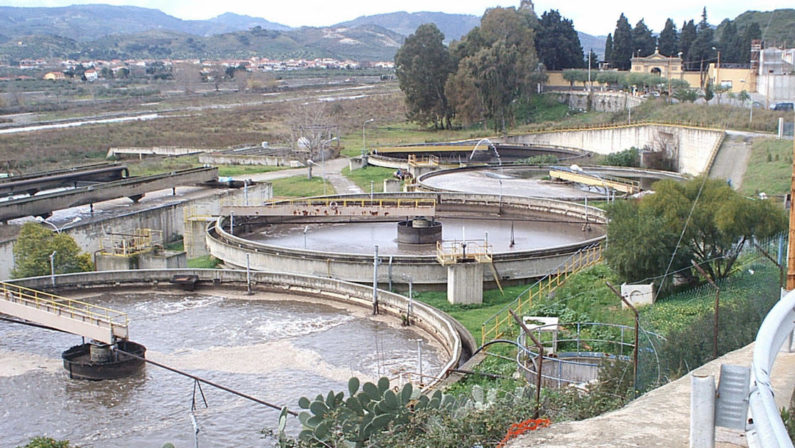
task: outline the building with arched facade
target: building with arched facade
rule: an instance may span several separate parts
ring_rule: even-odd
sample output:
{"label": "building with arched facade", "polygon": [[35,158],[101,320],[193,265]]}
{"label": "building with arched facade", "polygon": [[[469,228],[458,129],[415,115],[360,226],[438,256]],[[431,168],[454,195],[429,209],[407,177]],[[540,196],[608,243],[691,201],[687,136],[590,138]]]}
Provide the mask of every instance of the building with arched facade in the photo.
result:
{"label": "building with arched facade", "polygon": [[646,73],[657,74],[666,78],[677,79],[681,79],[683,75],[683,65],[681,57],[669,57],[661,54],[655,48],[655,52],[651,55],[643,57],[638,56],[631,58],[631,73]]}

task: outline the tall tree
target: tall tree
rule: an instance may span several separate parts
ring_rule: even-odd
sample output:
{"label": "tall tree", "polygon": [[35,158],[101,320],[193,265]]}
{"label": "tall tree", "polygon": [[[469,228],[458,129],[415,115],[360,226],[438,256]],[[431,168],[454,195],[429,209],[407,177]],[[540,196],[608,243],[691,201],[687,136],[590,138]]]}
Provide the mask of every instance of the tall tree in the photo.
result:
{"label": "tall tree", "polygon": [[659,36],[658,44],[659,52],[664,55],[671,57],[676,56],[679,50],[679,39],[676,27],[672,19],[668,18],[665,23],[664,27]]}
{"label": "tall tree", "polygon": [[746,28],[743,33],[741,41],[741,46],[740,63],[749,63],[750,61],[751,45],[753,40],[761,39],[762,33],[759,25],[755,22],[751,22]]}
{"label": "tall tree", "polygon": [[590,69],[594,69],[598,68],[599,64],[599,58],[598,54],[591,49],[588,56],[586,58],[584,62],[585,63],[585,67],[588,68],[590,63]]}
{"label": "tall tree", "polygon": [[617,22],[616,28],[613,34],[612,52],[611,53],[612,59],[609,61],[612,66],[621,70],[628,70],[631,65],[631,59],[633,52],[633,48],[632,29],[626,17],[622,13]]}
{"label": "tall tree", "polygon": [[443,44],[444,36],[434,23],[420,25],[414,33],[408,37],[395,56],[395,67],[400,87],[406,96],[405,100],[408,107],[408,119],[421,124],[433,123],[435,128],[444,127],[450,127],[450,120],[452,113],[444,88],[448,78],[455,68],[448,48]]}
{"label": "tall tree", "polygon": [[644,21],[642,18],[632,30],[632,34],[633,52],[639,56],[643,57],[651,55],[654,51],[656,46],[656,40],[652,34],[651,30],[646,26]]}
{"label": "tall tree", "polygon": [[715,45],[713,28],[708,24],[706,8],[703,8],[702,19],[698,26],[698,31],[695,39],[690,47],[688,54],[688,59],[694,62],[698,61],[698,66],[701,73],[701,87],[704,88],[705,75],[708,62],[716,60],[716,51],[712,49]]}
{"label": "tall tree", "polygon": [[723,25],[718,47],[722,53],[721,62],[730,63],[740,63],[742,58],[742,38],[738,33],[734,22],[727,19]]}
{"label": "tall tree", "polygon": [[[656,194],[646,196],[637,203],[627,202],[616,203],[608,209],[608,237],[611,241],[606,253],[607,263],[613,267],[628,281],[637,281],[664,274],[681,234],[681,243],[671,266],[671,271],[689,267],[691,259],[697,261],[714,280],[726,277],[731,271],[744,245],[755,237],[760,238],[769,237],[786,230],[786,214],[771,201],[747,199],[734,191],[723,180],[696,178],[687,182],[661,181],[652,185]],[[660,229],[657,233],[648,232],[649,228]]]}
{"label": "tall tree", "polygon": [[679,50],[682,54],[683,59],[686,60],[685,69],[688,70],[698,69],[698,65],[693,66],[692,62],[689,57],[690,49],[697,36],[697,29],[693,20],[691,19],[683,24],[679,42]]}
{"label": "tall tree", "polygon": [[[449,79],[446,88],[454,109],[470,122],[479,121],[477,115],[480,114],[480,119],[490,120],[496,130],[504,129],[513,122],[513,109],[516,102],[531,95],[536,82],[540,81],[539,66],[535,51],[534,38],[530,14],[510,8],[494,8],[486,11],[481,21],[480,27],[472,30],[464,39],[465,42],[457,46],[455,54],[463,56],[459,63],[457,73]],[[477,96],[477,103],[471,100],[471,96]],[[475,42],[468,42],[470,35]]]}
{"label": "tall tree", "polygon": [[604,54],[605,56],[604,60],[609,63],[612,63],[613,44],[612,33],[609,33],[606,39],[605,44],[605,50]]}
{"label": "tall tree", "polygon": [[583,50],[577,33],[573,26],[572,21],[561,16],[557,10],[550,10],[543,13],[536,32],[535,47],[539,60],[550,70],[559,70],[567,68],[579,68],[584,66]]}

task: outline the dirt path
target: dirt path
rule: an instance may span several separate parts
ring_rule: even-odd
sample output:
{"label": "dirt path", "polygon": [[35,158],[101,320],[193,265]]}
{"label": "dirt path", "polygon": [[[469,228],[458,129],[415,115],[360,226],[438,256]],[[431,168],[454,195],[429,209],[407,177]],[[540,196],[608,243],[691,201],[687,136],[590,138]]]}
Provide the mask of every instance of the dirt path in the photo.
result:
{"label": "dirt path", "polygon": [[[646,394],[621,409],[593,418],[577,422],[566,422],[553,425],[548,428],[521,436],[508,445],[509,448],[539,447],[552,448],[575,447],[614,447],[618,448],[641,447],[689,447],[690,391],[690,374],[686,376]],[[795,384],[795,353],[780,352],[771,375],[776,393],[778,407],[787,405]],[[695,370],[691,374],[714,375],[717,383],[721,364],[750,366],[753,348],[753,344],[730,353]],[[718,447],[727,448],[744,445],[725,442],[729,434],[718,427]]]}

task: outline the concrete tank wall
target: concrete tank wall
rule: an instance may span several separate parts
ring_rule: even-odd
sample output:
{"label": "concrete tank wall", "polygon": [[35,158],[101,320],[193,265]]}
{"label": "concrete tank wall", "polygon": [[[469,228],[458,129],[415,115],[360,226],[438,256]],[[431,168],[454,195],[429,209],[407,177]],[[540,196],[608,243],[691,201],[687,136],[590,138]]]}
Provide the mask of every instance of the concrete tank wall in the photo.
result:
{"label": "concrete tank wall", "polygon": [[[56,276],[56,292],[100,288],[126,289],[140,287],[170,289],[180,288],[169,283],[174,275],[197,275],[200,281],[197,286],[199,290],[210,285],[227,285],[231,287],[246,287],[246,271],[205,269],[177,269],[173,270],[154,270],[112,271],[72,274]],[[346,303],[372,309],[372,287],[324,278],[274,273],[251,272],[252,290],[276,291],[291,294],[302,294]],[[441,344],[449,356],[449,360],[438,373],[442,377],[448,369],[453,368],[464,362],[463,354],[470,353],[477,347],[471,335],[460,327],[449,315],[420,302],[412,301],[411,324],[421,329]],[[404,315],[410,303],[407,297],[386,291],[378,290],[379,313],[394,316]],[[50,276],[13,280],[14,284],[40,290],[52,290]]]}
{"label": "concrete tank wall", "polygon": [[676,126],[642,124],[580,130],[565,130],[544,132],[506,137],[500,141],[508,143],[539,145],[554,145],[580,149],[601,154],[609,154],[622,151],[633,147],[641,148],[645,146],[656,147],[661,139],[665,138],[677,147],[679,172],[691,175],[697,175],[708,170],[724,134],[721,130]]}
{"label": "concrete tank wall", "polygon": [[[227,232],[228,224],[221,226],[215,224],[205,238],[210,253],[230,267],[245,268],[248,261],[252,269],[336,278],[351,282],[372,283],[373,255],[333,253],[272,246],[232,235]],[[586,208],[580,204],[544,199],[461,193],[416,193],[400,195],[400,198],[437,199],[437,216],[442,216],[446,213],[502,214],[506,219],[519,218],[528,214],[554,216],[569,220],[574,219],[585,220]],[[494,263],[501,280],[526,280],[541,277],[555,270],[578,250],[600,241],[604,238],[603,232],[593,232],[580,242],[555,248],[505,254],[494,254]],[[415,285],[441,285],[447,283],[447,269],[438,263],[434,255],[420,256],[380,256],[382,264],[378,272],[378,283],[404,283],[406,278],[412,278]],[[604,211],[588,206],[588,220],[595,226],[605,223]],[[482,281],[493,281],[493,275],[490,269],[484,269]],[[355,199],[358,195],[346,195],[345,199]],[[378,199],[386,198],[391,195],[378,195]]]}
{"label": "concrete tank wall", "polygon": [[[148,228],[162,231],[164,240],[169,241],[179,235],[185,235],[185,216],[218,215],[223,205],[244,205],[246,193],[250,204],[260,204],[272,197],[272,186],[269,182],[247,186],[247,192],[242,189],[215,191],[204,197],[186,200],[173,204],[161,205],[146,209],[108,216],[97,213],[93,219],[80,221],[63,232],[72,236],[84,252],[93,253],[100,249],[100,242],[105,233],[132,233],[135,229]],[[11,272],[14,266],[13,250],[14,240],[0,242],[0,278],[6,279],[11,277]]]}

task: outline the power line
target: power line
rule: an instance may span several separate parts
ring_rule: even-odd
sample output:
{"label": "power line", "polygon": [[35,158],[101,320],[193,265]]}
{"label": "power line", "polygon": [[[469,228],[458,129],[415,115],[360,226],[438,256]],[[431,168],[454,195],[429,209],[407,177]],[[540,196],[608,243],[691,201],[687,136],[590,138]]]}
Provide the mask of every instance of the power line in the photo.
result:
{"label": "power line", "polygon": [[[263,405],[279,410],[285,409],[285,407],[276,405],[256,398],[227,387],[202,378],[157,362],[120,349],[114,346],[113,350],[139,360],[141,360],[154,365],[195,380],[195,381],[204,383],[224,391]],[[296,416],[299,414],[293,411],[287,410],[285,411],[291,415]]]}

